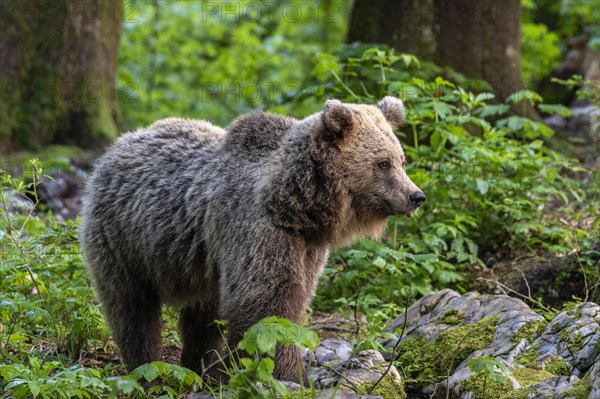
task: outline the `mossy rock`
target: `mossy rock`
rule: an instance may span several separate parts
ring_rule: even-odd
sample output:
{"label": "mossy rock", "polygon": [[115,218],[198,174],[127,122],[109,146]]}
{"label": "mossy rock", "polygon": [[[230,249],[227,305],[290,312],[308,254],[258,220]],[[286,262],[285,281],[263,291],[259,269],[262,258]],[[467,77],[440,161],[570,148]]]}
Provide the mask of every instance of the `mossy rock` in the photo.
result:
{"label": "mossy rock", "polygon": [[519,383],[522,388],[515,390],[509,380],[502,382],[491,381],[488,377],[486,381],[484,374],[473,376],[466,380],[461,385],[461,392],[471,392],[473,399],[499,398],[504,399],[526,399],[529,394],[535,391],[529,387],[535,384],[545,381],[556,376],[545,370],[529,368],[515,368],[511,370],[511,377]]}
{"label": "mossy rock", "polygon": [[591,379],[589,371],[580,381],[572,386],[574,387],[562,393],[561,398],[588,399],[590,395],[591,389]]}
{"label": "mossy rock", "polygon": [[385,399],[406,399],[407,397],[403,383],[396,380],[392,375],[388,374],[379,383],[372,392],[369,392],[374,383],[367,383],[360,386],[355,392],[359,394],[364,394],[377,395],[382,397]]}
{"label": "mossy rock", "polygon": [[428,384],[432,381],[445,378],[448,372],[452,373],[459,364],[475,351],[483,350],[492,343],[498,322],[498,317],[490,317],[471,324],[454,327],[439,334],[432,342],[422,338],[409,337],[400,343],[398,349],[400,356],[398,360],[403,370],[407,371],[406,377]]}
{"label": "mossy rock", "polygon": [[536,361],[539,355],[536,349],[540,346],[537,344],[533,344],[531,348],[520,355],[515,359],[516,363],[517,363],[526,367],[536,369],[542,369],[540,361]]}
{"label": "mossy rock", "polygon": [[520,342],[523,338],[530,342],[532,342],[538,337],[542,334],[548,325],[548,321],[542,319],[528,322],[520,328],[517,334],[513,338],[513,342]]}
{"label": "mossy rock", "polygon": [[572,373],[571,367],[569,365],[562,357],[558,356],[553,356],[548,359],[544,361],[544,366],[547,371],[555,375],[570,376]]}
{"label": "mossy rock", "polygon": [[542,382],[556,376],[556,375],[546,370],[543,370],[531,368],[515,368],[511,370],[513,378],[524,388],[528,387],[535,384]]}
{"label": "mossy rock", "polygon": [[446,312],[438,321],[440,323],[451,325],[456,325],[461,324],[465,317],[465,316],[458,311],[459,310],[451,309]]}
{"label": "mossy rock", "polygon": [[504,382],[500,382],[494,381],[482,374],[478,375],[475,375],[462,382],[460,389],[461,393],[466,392],[471,392],[472,396],[472,399],[483,399],[498,398],[508,391],[513,390],[511,382],[508,379]]}

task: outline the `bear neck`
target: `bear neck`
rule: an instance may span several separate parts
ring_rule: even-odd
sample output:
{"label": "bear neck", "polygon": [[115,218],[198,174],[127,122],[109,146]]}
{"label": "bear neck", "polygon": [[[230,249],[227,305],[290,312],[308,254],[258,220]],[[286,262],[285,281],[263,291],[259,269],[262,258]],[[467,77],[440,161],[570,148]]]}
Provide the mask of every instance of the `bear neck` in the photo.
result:
{"label": "bear neck", "polygon": [[315,138],[322,126],[318,118],[307,118],[291,128],[276,154],[277,171],[265,191],[267,210],[274,224],[292,234],[300,236],[309,244],[328,246],[344,240],[344,232],[352,220],[351,199],[348,191],[344,186],[339,167],[331,153],[318,148]]}

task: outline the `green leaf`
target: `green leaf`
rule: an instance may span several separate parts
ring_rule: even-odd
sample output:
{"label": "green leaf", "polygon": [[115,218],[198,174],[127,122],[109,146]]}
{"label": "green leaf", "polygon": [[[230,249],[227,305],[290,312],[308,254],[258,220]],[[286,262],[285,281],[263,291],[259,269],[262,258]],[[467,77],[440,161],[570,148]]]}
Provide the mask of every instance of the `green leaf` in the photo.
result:
{"label": "green leaf", "polygon": [[479,191],[482,195],[484,195],[488,192],[489,188],[489,185],[488,181],[477,178],[476,181],[477,187]]}
{"label": "green leaf", "polygon": [[479,102],[494,99],[495,97],[496,96],[492,93],[487,92],[485,93],[481,93],[476,96],[474,100],[474,102]]}
{"label": "green leaf", "polygon": [[539,104],[538,106],[541,111],[545,113],[550,114],[559,115],[563,117],[569,117],[571,112],[569,108],[561,104]]}
{"label": "green leaf", "polygon": [[501,383],[506,381],[508,375],[512,374],[509,368],[505,365],[494,358],[490,357],[477,357],[469,360],[468,365],[472,372],[478,375],[483,375],[497,382]]}
{"label": "green leaf", "polygon": [[373,261],[373,265],[380,268],[384,268],[386,266],[387,262],[382,257],[378,257]]}
{"label": "green leaf", "polygon": [[143,378],[147,381],[152,381],[157,378],[160,372],[159,365],[160,367],[160,363],[156,362],[154,363],[150,363],[142,365],[133,370],[130,375],[137,380]]}
{"label": "green leaf", "polygon": [[485,118],[496,115],[501,115],[505,113],[509,110],[510,106],[509,106],[505,104],[494,104],[490,105],[486,105],[482,107],[477,109],[477,112],[480,117]]}
{"label": "green leaf", "polygon": [[42,381],[38,380],[34,380],[36,381],[29,381],[27,384],[30,391],[33,397],[35,398],[40,394],[42,385]]}
{"label": "green leaf", "polygon": [[508,102],[515,103],[515,104],[523,101],[527,101],[533,104],[533,103],[542,102],[543,98],[537,93],[533,91],[529,90],[521,90],[508,96],[506,100]]}

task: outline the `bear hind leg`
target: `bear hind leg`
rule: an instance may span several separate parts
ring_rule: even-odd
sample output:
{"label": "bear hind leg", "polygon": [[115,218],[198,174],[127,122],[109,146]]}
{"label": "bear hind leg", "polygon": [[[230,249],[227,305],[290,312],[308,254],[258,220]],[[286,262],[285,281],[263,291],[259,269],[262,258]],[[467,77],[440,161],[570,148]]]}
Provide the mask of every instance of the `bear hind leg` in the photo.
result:
{"label": "bear hind leg", "polygon": [[158,360],[161,356],[161,308],[160,301],[157,295],[151,292],[144,292],[139,290],[119,290],[117,295],[105,295],[103,303],[104,312],[111,330],[113,338],[119,349],[124,363],[132,370],[143,364]]}
{"label": "bear hind leg", "polygon": [[213,302],[192,304],[182,308],[180,316],[180,326],[182,342],[183,346],[181,356],[181,364],[186,367],[200,374],[205,371],[212,376],[217,376],[218,372],[219,364],[215,364],[210,370],[206,370],[208,366],[218,360],[216,353],[209,353],[213,350],[220,351],[222,348],[222,335],[220,329],[214,322],[218,317],[218,304]]}

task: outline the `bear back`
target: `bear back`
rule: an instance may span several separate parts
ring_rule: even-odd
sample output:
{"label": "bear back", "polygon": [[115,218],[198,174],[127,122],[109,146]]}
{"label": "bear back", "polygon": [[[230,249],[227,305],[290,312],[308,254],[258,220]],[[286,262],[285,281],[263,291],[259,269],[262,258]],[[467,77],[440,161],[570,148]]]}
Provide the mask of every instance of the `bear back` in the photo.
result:
{"label": "bear back", "polygon": [[225,139],[225,148],[237,155],[259,156],[275,150],[279,147],[282,138],[293,125],[299,121],[290,117],[272,114],[261,111],[244,115],[237,118],[227,128],[227,133]]}

